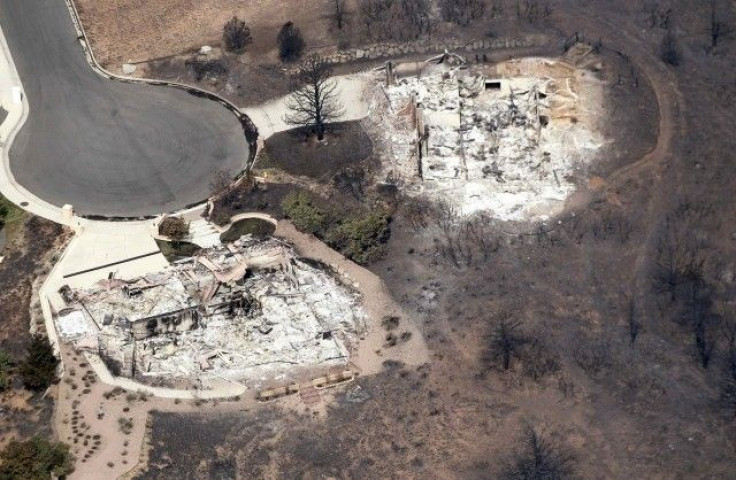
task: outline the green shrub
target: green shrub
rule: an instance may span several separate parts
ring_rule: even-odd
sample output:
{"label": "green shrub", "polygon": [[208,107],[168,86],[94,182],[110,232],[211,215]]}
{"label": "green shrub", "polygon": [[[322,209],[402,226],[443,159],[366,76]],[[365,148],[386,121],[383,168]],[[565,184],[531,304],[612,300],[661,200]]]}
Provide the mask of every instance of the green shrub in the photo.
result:
{"label": "green shrub", "polygon": [[308,192],[302,191],[289,193],[282,201],[282,209],[285,216],[291,219],[295,227],[301,231],[321,236],[323,235],[329,218],[328,214],[322,209],[316,205]]}
{"label": "green shrub", "polygon": [[189,224],[179,217],[165,217],[159,225],[159,233],[173,240],[180,240],[186,237],[189,233]]}
{"label": "green shrub", "polygon": [[5,351],[0,350],[0,391],[4,391],[6,389],[10,386],[10,369],[12,366],[12,361]]}
{"label": "green shrub", "polygon": [[0,480],[14,480],[18,479],[29,480],[48,480],[52,474],[62,479],[74,470],[74,458],[68,445],[58,442],[51,443],[45,437],[35,436],[26,441],[11,440],[0,454]]}
{"label": "green shrub", "polygon": [[42,391],[49,387],[53,381],[56,375],[56,369],[59,363],[58,358],[54,355],[53,348],[46,337],[40,336],[34,336],[31,343],[28,348],[28,355],[19,369],[24,384],[27,389],[35,391]]}
{"label": "green shrub", "polygon": [[366,213],[350,215],[328,233],[327,242],[334,248],[340,251],[347,257],[360,264],[366,264],[376,260],[384,253],[386,244],[390,235],[389,225],[390,221],[390,214],[383,208],[377,208]]}

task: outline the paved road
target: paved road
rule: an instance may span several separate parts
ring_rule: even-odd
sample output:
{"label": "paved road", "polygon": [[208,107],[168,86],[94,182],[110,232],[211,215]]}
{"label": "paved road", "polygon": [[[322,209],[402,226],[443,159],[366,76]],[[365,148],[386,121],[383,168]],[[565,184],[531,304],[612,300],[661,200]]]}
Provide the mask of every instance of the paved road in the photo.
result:
{"label": "paved road", "polygon": [[30,107],[29,118],[10,149],[11,169],[17,181],[36,195],[55,205],[72,204],[78,213],[129,216],[154,214],[179,208],[207,197],[210,177],[215,169],[224,168],[234,172],[243,168],[247,160],[248,148],[240,123],[233,114],[216,102],[193,96],[182,90],[169,87],[129,84],[102,78],[89,67],[78,41],[64,0],[0,0],[0,22],[24,87]]}

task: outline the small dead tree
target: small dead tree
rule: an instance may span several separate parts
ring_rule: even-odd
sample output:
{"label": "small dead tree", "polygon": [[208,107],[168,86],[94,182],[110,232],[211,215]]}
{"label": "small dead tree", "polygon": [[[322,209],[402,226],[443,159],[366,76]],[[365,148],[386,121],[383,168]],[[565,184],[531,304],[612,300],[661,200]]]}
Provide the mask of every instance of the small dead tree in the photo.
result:
{"label": "small dead tree", "polygon": [[284,116],[284,121],[289,124],[306,128],[317,136],[318,140],[323,140],[327,124],[337,120],[344,115],[344,109],[339,99],[340,92],[337,82],[331,78],[332,71],[328,63],[317,55],[312,55],[305,60],[292,80],[291,94],[286,103],[289,113]]}
{"label": "small dead tree", "polygon": [[293,22],[287,22],[282,27],[277,37],[277,42],[279,49],[279,57],[282,62],[292,62],[297,60],[300,58],[305,47],[305,42],[298,27],[295,26]]}
{"label": "small dead tree", "polygon": [[528,425],[523,428],[520,448],[509,458],[502,470],[499,478],[503,480],[559,480],[576,478],[574,467],[574,457],[565,447],[557,445],[547,436],[542,432]]}
{"label": "small dead tree", "polygon": [[633,345],[636,341],[641,330],[641,324],[638,318],[638,313],[636,307],[636,303],[634,298],[630,298],[628,304],[628,313],[627,317],[628,323],[628,330],[630,342]]}
{"label": "small dead tree", "polygon": [[681,52],[678,40],[672,28],[668,28],[662,40],[660,47],[660,58],[666,63],[672,66],[679,66],[681,62]]}
{"label": "small dead tree", "polygon": [[461,26],[466,26],[473,21],[482,17],[486,9],[486,0],[439,0],[439,7],[443,20],[454,23]]}
{"label": "small dead tree", "polygon": [[723,378],[721,386],[721,397],[726,407],[732,412],[734,417],[736,417],[736,320],[730,319],[723,324],[723,335],[726,342],[726,354],[725,363],[723,371]]}
{"label": "small dead tree", "polygon": [[485,351],[483,355],[483,363],[488,367],[499,366],[504,370],[508,370],[511,366],[511,362],[513,358],[518,357],[524,344],[527,343],[527,338],[523,335],[520,322],[512,319],[511,314],[507,312],[502,312],[497,318],[488,337],[488,343]]}
{"label": "small dead tree", "polygon": [[251,33],[249,27],[244,24],[246,23],[234,15],[225,25],[223,31],[223,43],[226,51],[238,54],[242,54],[246,48],[252,41]]}
{"label": "small dead tree", "polygon": [[337,28],[341,30],[345,23],[346,13],[345,0],[333,0],[333,5],[334,9],[333,13]]}

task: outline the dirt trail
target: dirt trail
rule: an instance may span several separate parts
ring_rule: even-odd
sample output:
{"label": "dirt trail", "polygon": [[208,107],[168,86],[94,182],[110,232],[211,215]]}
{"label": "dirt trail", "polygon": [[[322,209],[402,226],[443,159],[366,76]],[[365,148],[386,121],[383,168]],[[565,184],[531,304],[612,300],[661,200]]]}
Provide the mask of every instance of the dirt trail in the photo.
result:
{"label": "dirt trail", "polygon": [[[616,171],[606,179],[609,191],[613,191],[637,175],[641,175],[647,169],[651,168],[655,182],[661,181],[661,173],[673,155],[673,145],[676,135],[685,133],[686,124],[682,110],[684,99],[678,87],[675,73],[664,64],[648,42],[639,39],[629,29],[630,25],[612,20],[608,17],[598,16],[593,18],[585,14],[583,9],[578,8],[576,13],[570,15],[572,24],[582,31],[592,31],[603,40],[603,44],[626,54],[640,71],[649,81],[657,98],[659,113],[659,128],[657,144],[654,149],[640,159]],[[651,240],[657,229],[650,228],[639,248],[632,274],[632,298],[637,298],[637,293],[644,291],[642,271],[646,268],[646,262],[650,250]],[[656,226],[657,208],[661,206],[655,189],[653,197],[650,201],[646,215],[649,219],[647,225]]]}

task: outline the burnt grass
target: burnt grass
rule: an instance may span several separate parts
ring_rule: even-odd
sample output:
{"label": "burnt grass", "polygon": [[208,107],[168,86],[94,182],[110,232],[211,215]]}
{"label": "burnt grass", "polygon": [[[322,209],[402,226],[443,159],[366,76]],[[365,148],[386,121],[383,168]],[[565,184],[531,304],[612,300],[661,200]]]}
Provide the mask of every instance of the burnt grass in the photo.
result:
{"label": "burnt grass", "polygon": [[[31,339],[29,331],[31,319],[29,309],[32,299],[32,282],[48,270],[51,258],[60,248],[67,238],[62,227],[56,224],[38,217],[30,217],[20,228],[20,235],[4,250],[5,259],[0,266],[0,348],[6,352],[16,364],[26,356],[26,348]],[[0,404],[2,404],[2,420],[0,427],[0,444],[8,439],[9,435],[27,437],[35,434],[52,435],[53,394],[41,399],[41,395],[29,396],[24,392],[20,379],[13,378],[12,387],[0,394]]]}
{"label": "burnt grass", "polygon": [[371,156],[373,148],[371,140],[358,121],[355,121],[330,125],[324,141],[320,142],[305,129],[299,128],[277,133],[265,140],[265,152],[260,155],[256,164],[257,168],[277,168],[295,176],[305,176],[316,180],[327,181],[339,172],[349,167],[355,166]]}
{"label": "burnt grass", "polygon": [[[736,122],[736,90],[731,73],[736,69],[736,41],[725,39],[713,53],[707,33],[709,14],[697,5],[677,0],[670,3],[683,57],[679,67],[664,66],[657,57],[664,29],[649,26],[650,11],[638,2],[595,1],[585,5],[565,0],[556,3],[549,27],[568,35],[577,30],[594,40],[600,36],[610,66],[605,75],[627,75],[626,62],[615,64],[616,51],[626,52],[662,73],[663,85],[625,79],[612,89],[613,117],[607,120],[607,132],[619,132],[591,173],[602,177],[603,186],[581,186],[564,213],[543,227],[520,224],[493,225],[486,237],[493,246],[489,257],[462,258],[458,267],[447,255],[447,233],[429,217],[421,224],[402,205],[394,218],[387,257],[371,267],[420,326],[430,352],[429,365],[414,369],[389,364],[382,374],[359,380],[362,401],[350,402],[355,384],[337,388],[323,419],[282,410],[277,402],[235,414],[154,414],[151,470],[139,479],[215,478],[236,473],[238,478],[496,478],[516,446],[524,424],[546,428],[557,447],[572,450],[580,479],[731,479],[735,470],[736,425],[732,409],[725,408],[720,393],[728,353],[723,331],[733,319],[733,300],[736,289],[736,206],[732,194],[736,179],[733,161],[736,139],[729,131]],[[687,302],[670,296],[656,280],[662,261],[662,242],[668,242],[666,217],[682,228],[684,241],[697,243],[697,280],[707,285],[712,357],[704,368],[688,317]],[[489,337],[497,317],[508,311],[530,341],[505,372],[488,359]],[[664,157],[617,177],[615,171],[638,160],[655,146],[659,113],[653,105],[656,87],[668,105],[676,105],[672,148]],[[722,11],[723,21],[736,26],[733,12]],[[540,360],[555,368],[539,369]],[[632,317],[637,325],[632,341]]]}

